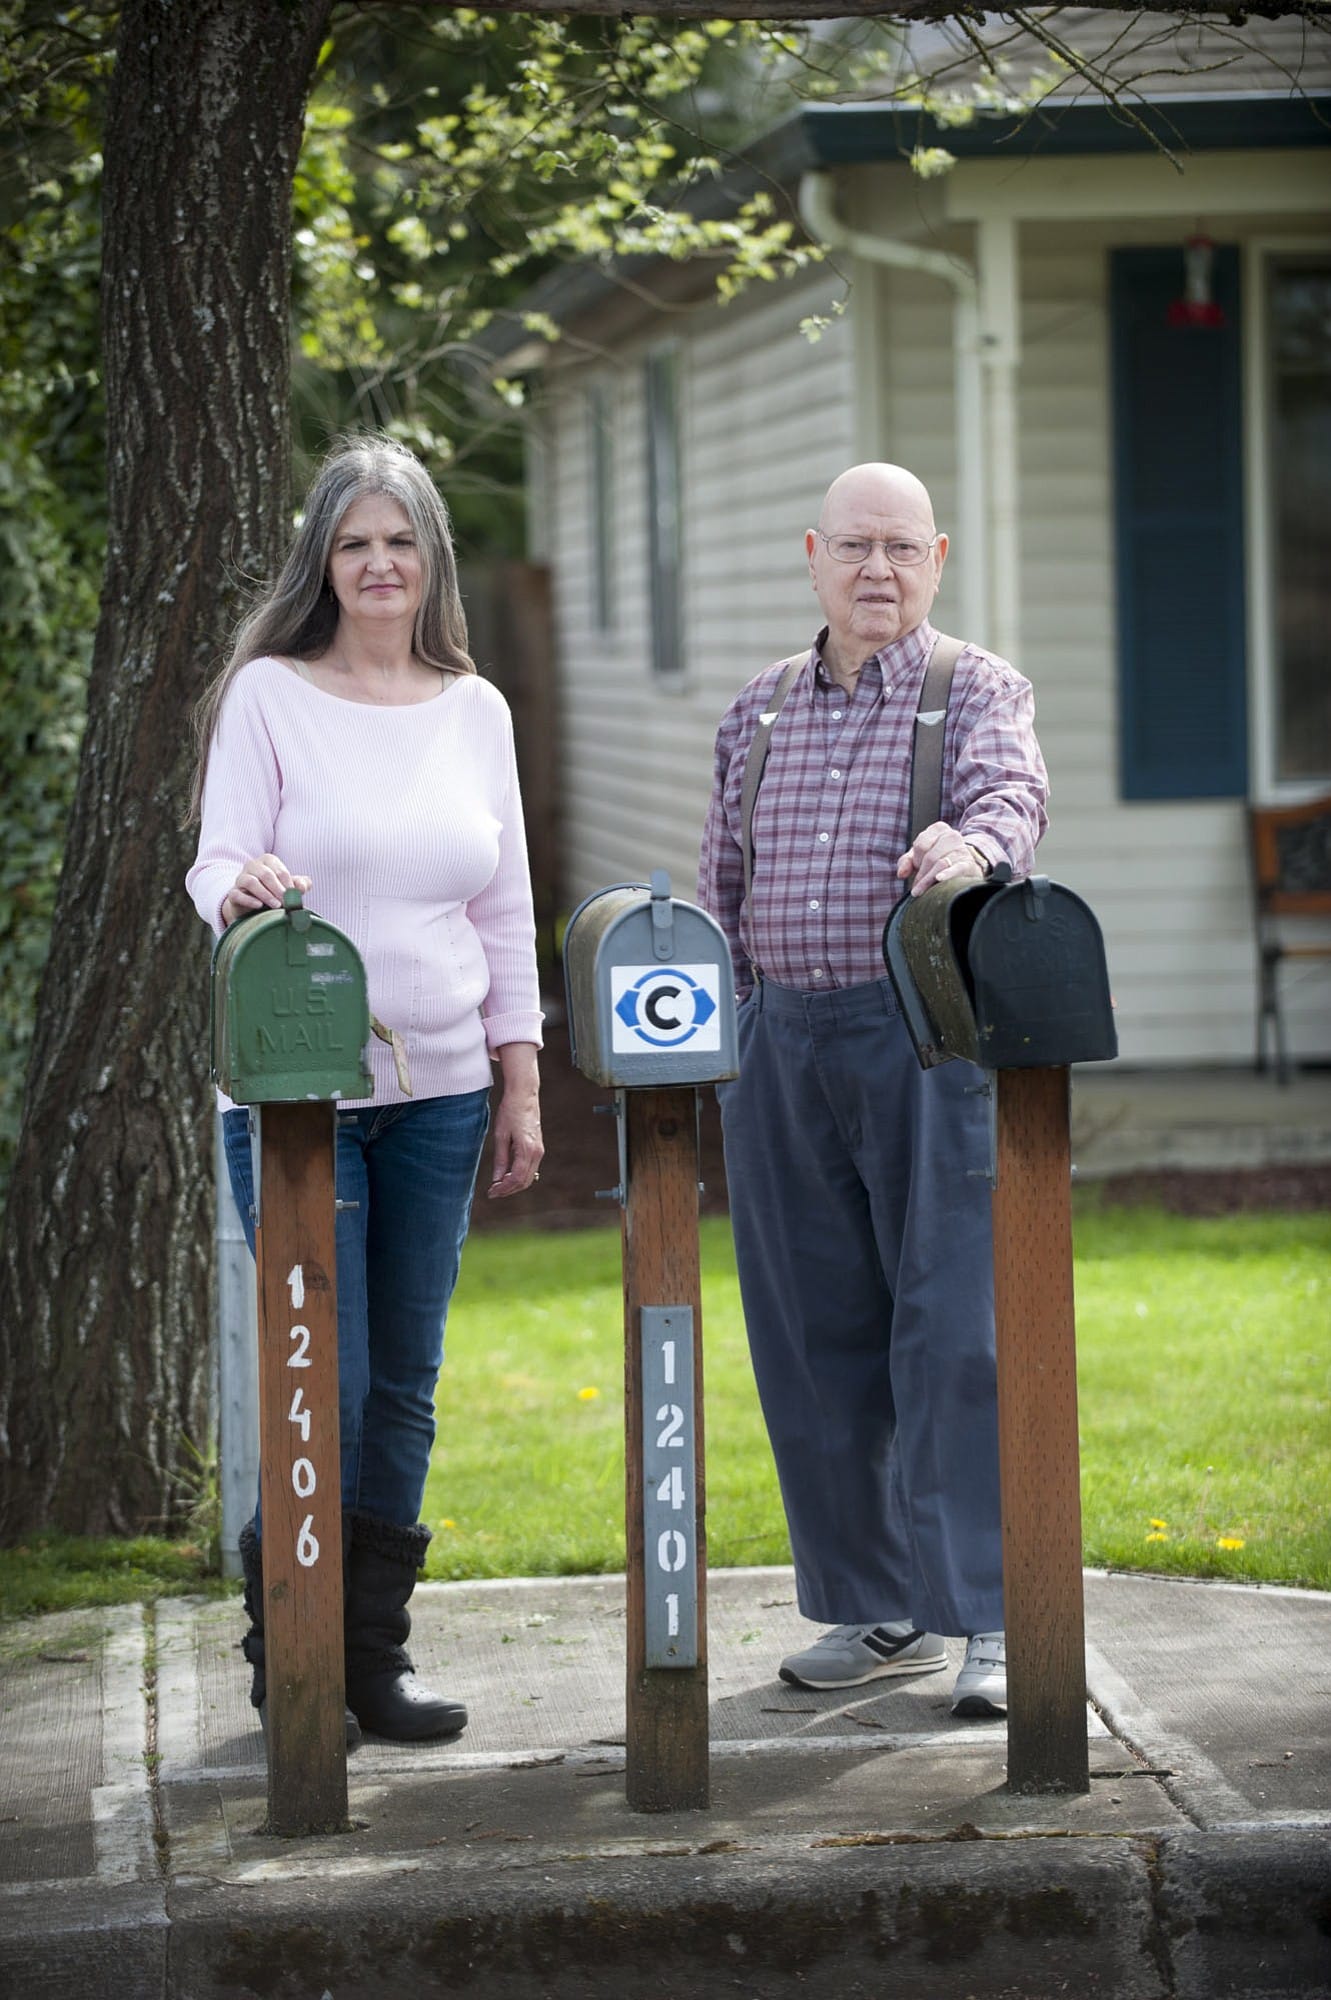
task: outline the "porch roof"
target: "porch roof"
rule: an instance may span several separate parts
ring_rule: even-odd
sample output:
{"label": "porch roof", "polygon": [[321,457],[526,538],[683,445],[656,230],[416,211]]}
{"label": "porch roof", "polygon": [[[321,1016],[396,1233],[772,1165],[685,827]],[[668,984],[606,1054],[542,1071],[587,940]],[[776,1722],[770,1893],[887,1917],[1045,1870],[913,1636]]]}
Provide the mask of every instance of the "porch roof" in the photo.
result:
{"label": "porch roof", "polygon": [[[1085,67],[1069,67],[1032,109],[994,109],[977,100],[988,72],[971,39],[954,21],[913,25],[894,74],[861,98],[803,106],[746,147],[726,174],[689,192],[684,204],[696,215],[724,216],[760,188],[794,188],[808,172],[882,163],[907,163],[916,149],[943,148],[958,159],[1064,158],[1321,148],[1331,145],[1331,27],[1298,16],[1237,24],[1223,17],[1186,22],[1084,8],[1055,10],[1059,39]],[[499,315],[477,342],[492,368],[521,368],[545,348],[515,323],[524,312],[539,312],[566,326],[665,264],[647,256],[601,263],[586,261],[555,268],[523,295],[511,319]],[[1043,43],[992,13],[979,28],[990,54],[1001,57],[1003,82],[1020,89],[1053,60]],[[977,98],[969,123],[925,112],[916,104],[921,76],[955,102]],[[1104,83],[1113,85],[1118,102],[1106,98]]]}

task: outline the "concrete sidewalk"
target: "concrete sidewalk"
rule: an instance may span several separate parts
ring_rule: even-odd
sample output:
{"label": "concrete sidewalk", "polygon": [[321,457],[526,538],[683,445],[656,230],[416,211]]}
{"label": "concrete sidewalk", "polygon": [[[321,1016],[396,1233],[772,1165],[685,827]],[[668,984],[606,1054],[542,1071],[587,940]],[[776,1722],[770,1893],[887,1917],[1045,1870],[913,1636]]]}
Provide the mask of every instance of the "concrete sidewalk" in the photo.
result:
{"label": "concrete sidewalk", "polygon": [[638,1816],[624,1804],[624,1583],[611,1577],[420,1587],[414,1648],[421,1671],[468,1703],[473,1721],[456,1744],[407,1748],[368,1739],[350,1761],[350,1833],[288,1842],[264,1836],[265,1770],[238,1649],[240,1606],[195,1600],[47,1618],[0,1631],[0,1992],[40,2000],[413,2000],[460,1994],[492,2000],[685,2000],[712,1994],[769,2000],[823,1991],[839,2000],[1112,1994],[1120,2000],[1326,1995],[1331,1989],[1331,1595],[1092,1573],[1087,1578],[1090,1796],[1020,1799],[1004,1791],[1005,1726],[950,1717],[951,1671],[820,1696],[784,1686],[775,1665],[812,1630],[796,1613],[789,1570],[718,1571],[708,1581],[713,1805],[704,1813]]}

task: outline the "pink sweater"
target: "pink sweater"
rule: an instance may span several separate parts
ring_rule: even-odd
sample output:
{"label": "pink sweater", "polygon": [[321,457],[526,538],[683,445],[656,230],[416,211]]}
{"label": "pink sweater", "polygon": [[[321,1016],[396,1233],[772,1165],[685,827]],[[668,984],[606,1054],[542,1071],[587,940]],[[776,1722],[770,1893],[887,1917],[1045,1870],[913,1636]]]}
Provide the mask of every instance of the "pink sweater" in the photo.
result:
{"label": "pink sweater", "polygon": [[[498,690],[477,676],[458,677],[433,701],[402,707],[372,707],[331,696],[273,658],[259,658],[242,668],[224,698],[208,761],[198,854],[186,884],[202,919],[221,932],[221,906],[245,860],[272,851],[296,874],[312,878],[307,905],[351,936],[366,964],[371,1011],[404,1035],[414,1098],[449,1095],[489,1086],[489,1052],[508,1041],[541,1041],[532,901],[509,710]],[[391,1050],[372,1037],[365,1057],[374,1081],[373,1104],[402,1103]]]}

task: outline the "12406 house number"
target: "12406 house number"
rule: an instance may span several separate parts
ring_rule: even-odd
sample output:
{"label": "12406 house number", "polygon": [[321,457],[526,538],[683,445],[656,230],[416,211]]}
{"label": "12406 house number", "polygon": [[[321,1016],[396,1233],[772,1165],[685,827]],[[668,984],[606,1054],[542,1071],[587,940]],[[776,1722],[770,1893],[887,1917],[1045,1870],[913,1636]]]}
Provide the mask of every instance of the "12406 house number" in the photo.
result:
{"label": "12406 house number", "polygon": [[[292,1488],[298,1498],[304,1500],[312,1498],[318,1489],[318,1476],[312,1459],[304,1454],[293,1458],[291,1469]],[[309,1445],[313,1414],[306,1401],[304,1385],[297,1381],[287,1416],[300,1442]],[[309,1351],[311,1336],[309,1326],[297,1320],[289,1329],[289,1340],[294,1344],[286,1365],[291,1370],[310,1369],[313,1365]],[[296,1553],[298,1564],[312,1569],[319,1560],[320,1545],[313,1531],[313,1513],[307,1513],[297,1534]],[[296,1263],[288,1274],[287,1280],[293,1312],[299,1312],[304,1304],[305,1292],[303,1266]]]}

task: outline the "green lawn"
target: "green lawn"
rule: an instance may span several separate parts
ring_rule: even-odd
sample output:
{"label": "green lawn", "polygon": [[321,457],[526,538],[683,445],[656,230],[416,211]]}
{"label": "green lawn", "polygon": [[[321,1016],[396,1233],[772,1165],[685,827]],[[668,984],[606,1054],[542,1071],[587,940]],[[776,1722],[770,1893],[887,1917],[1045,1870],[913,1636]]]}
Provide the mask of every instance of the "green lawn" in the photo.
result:
{"label": "green lawn", "polygon": [[1079,1216],[1076,1235],[1084,1548],[1089,1563],[1331,1587],[1331,1218],[1325,1214],[1244,1216],[1187,1221],[1152,1211],[1088,1211]]}
{"label": "green lawn", "polygon": [[[1078,1190],[1076,1236],[1085,1548],[1088,1563],[1331,1587],[1331,1219],[1325,1215],[1248,1215],[1211,1221],[1101,1207],[1092,1189]],[[428,1571],[443,1578],[570,1572],[622,1568],[622,1314],[618,1233],[599,1230],[559,1236],[509,1235],[472,1241],[451,1319],[439,1434],[424,1515],[435,1532]],[[702,1225],[709,1559],[715,1567],[789,1560],[776,1485],[750,1375],[727,1223],[714,1219]]]}
{"label": "green lawn", "polygon": [[[623,1388],[623,1309],[619,1231],[605,1228],[564,1234],[477,1238],[469,1247],[449,1323],[448,1354],[439,1398],[440,1428],[422,1516],[435,1532],[428,1573],[449,1578],[615,1570],[624,1564]],[[718,1567],[789,1560],[771,1461],[749,1369],[727,1222],[711,1219],[702,1224],[704,1367],[709,1562]]]}
{"label": "green lawn", "polygon": [[[1331,1587],[1331,1215],[1253,1214],[1212,1221],[1102,1207],[1092,1187],[1075,1198],[1085,1557],[1092,1564]],[[428,1573],[453,1578],[614,1570],[623,1567],[622,1297],[618,1230],[602,1228],[567,1234],[498,1233],[472,1239],[451,1317],[438,1438],[423,1514],[434,1532]],[[727,1223],[702,1224],[709,1555],[715,1567],[789,1560],[775,1480],[749,1371]],[[211,1587],[202,1551],[192,1543],[33,1540],[25,1550],[0,1552],[0,1608],[13,1614]]]}

